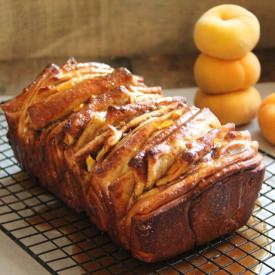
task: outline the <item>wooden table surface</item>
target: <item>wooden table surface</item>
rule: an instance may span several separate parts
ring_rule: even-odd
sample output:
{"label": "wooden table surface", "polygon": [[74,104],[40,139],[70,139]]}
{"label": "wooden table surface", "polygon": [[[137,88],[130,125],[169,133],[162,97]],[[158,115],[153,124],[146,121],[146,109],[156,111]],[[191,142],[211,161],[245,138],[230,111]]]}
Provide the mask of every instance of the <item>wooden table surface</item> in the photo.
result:
{"label": "wooden table surface", "polygon": [[[165,88],[181,88],[185,87],[196,86],[193,75],[193,65],[198,54],[190,55],[168,55],[141,57],[123,58],[115,57],[96,60],[92,60],[89,58],[77,58],[78,61],[97,61],[104,62],[116,67],[124,66],[128,68],[135,73],[143,76],[147,85],[159,85]],[[32,81],[36,76],[48,63],[55,63],[61,65],[67,58],[43,58],[41,59],[33,59],[6,61],[0,62],[0,95],[14,95],[20,92],[20,90]],[[261,62],[262,68],[261,82],[275,82],[275,50],[271,50],[263,50],[255,52]]]}

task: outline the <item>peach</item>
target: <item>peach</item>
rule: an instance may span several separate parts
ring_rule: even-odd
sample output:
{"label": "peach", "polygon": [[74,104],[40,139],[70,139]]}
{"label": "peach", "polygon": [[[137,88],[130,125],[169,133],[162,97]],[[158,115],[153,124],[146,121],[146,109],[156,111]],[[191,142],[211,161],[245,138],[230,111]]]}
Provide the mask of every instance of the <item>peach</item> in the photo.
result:
{"label": "peach", "polygon": [[223,59],[229,60],[242,58],[244,55],[252,50],[258,42],[260,34],[260,27],[259,22],[255,15],[244,8],[237,5],[223,4],[212,8],[203,14],[195,24],[194,35],[195,44],[200,51],[211,56]]}
{"label": "peach", "polygon": [[195,63],[194,69],[194,73],[196,81],[198,85],[204,92],[211,93],[224,93],[230,91],[244,90],[253,85],[257,82],[260,76],[261,67],[258,58],[251,51],[242,58],[238,60],[228,60],[218,59],[204,54],[200,54]]}
{"label": "peach", "polygon": [[258,122],[261,129],[261,131],[263,135],[270,143],[275,145],[275,93],[273,93],[273,94],[264,99],[259,109],[258,114]]}
{"label": "peach", "polygon": [[260,108],[264,107],[266,105],[271,104],[275,104],[275,93],[274,93],[270,95],[265,98],[262,102]]}
{"label": "peach", "polygon": [[207,107],[218,117],[222,124],[233,122],[237,125],[245,124],[251,121],[256,115],[259,107],[261,103],[261,98],[259,92],[255,88],[251,87],[251,88],[244,90],[229,93],[217,94],[205,94],[202,90],[198,90],[195,97],[195,105],[200,108]]}

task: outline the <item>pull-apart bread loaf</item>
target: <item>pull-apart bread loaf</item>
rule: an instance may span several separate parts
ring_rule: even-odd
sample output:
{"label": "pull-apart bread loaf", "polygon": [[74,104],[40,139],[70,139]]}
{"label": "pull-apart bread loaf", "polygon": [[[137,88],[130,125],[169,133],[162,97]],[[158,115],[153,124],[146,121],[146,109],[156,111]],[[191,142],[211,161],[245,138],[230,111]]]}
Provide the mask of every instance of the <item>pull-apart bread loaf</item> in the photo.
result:
{"label": "pull-apart bread loaf", "polygon": [[218,119],[207,109],[200,109],[186,104],[182,97],[163,97],[161,87],[146,87],[141,77],[133,75],[125,68],[113,69],[107,65],[96,63],[77,63],[74,59],[70,59],[61,67],[50,65],[18,96],[2,106],[9,125],[8,137],[17,159],[24,169],[44,186],[61,198],[66,204],[78,211],[84,210],[93,222],[102,230],[108,232],[112,239],[131,251],[134,256],[144,261],[153,262],[171,257],[233,231],[245,224],[250,216],[263,180],[264,170],[258,150],[258,143],[252,140],[248,131],[236,132],[233,124],[221,125]]}

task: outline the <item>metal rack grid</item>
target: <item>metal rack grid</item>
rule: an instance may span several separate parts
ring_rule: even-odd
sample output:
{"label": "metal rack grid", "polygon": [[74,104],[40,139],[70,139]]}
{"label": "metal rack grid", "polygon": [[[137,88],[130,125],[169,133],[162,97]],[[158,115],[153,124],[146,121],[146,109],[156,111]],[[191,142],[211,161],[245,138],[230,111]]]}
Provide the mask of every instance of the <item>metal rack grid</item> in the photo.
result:
{"label": "metal rack grid", "polygon": [[231,274],[275,274],[275,159],[263,153],[266,168],[265,181],[252,216],[248,224],[236,232],[214,241],[205,246],[167,261],[155,264],[146,264],[132,258],[129,253],[111,242],[107,235],[101,232],[92,225],[84,214],[78,214],[68,208],[54,196],[22,172],[15,159],[6,137],[7,126],[4,116],[0,110],[0,229],[4,232],[52,274],[133,274]]}

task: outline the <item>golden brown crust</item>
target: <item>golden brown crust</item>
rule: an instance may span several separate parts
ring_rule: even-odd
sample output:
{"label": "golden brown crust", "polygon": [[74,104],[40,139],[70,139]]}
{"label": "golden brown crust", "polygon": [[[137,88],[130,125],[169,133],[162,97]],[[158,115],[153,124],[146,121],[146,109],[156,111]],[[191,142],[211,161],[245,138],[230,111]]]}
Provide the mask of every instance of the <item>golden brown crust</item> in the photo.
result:
{"label": "golden brown crust", "polygon": [[178,254],[189,250],[195,247],[206,243],[214,239],[234,231],[244,225],[252,213],[258,193],[260,189],[264,174],[264,170],[263,166],[259,166],[254,169],[236,173],[221,180],[216,182],[204,191],[196,192],[190,192],[184,196],[162,206],[149,214],[138,215],[133,218],[130,237],[131,241],[130,248],[134,256],[146,262],[154,262],[169,258]]}
{"label": "golden brown crust", "polygon": [[[258,154],[258,144],[252,141],[248,132],[236,132],[232,124],[222,126],[216,117],[207,109],[201,109],[187,105],[182,97],[163,97],[161,87],[148,87],[143,83],[143,79],[132,74],[125,69],[114,69],[106,65],[97,63],[78,63],[71,58],[62,68],[51,64],[16,98],[2,106],[9,125],[9,138],[16,157],[22,166],[45,186],[78,211],[86,211],[92,221],[101,229],[108,232],[112,238],[131,251],[137,257],[146,261],[154,261],[163,259],[187,250],[235,229],[244,224],[251,212],[262,179],[263,169],[260,165],[261,158]],[[202,231],[203,226],[199,212],[211,223],[213,213],[192,209],[200,209],[200,200],[214,211],[215,206],[211,200],[215,201],[223,192],[227,195],[224,206],[227,214],[219,218],[217,226],[221,228],[207,238]],[[249,204],[236,214],[236,198],[231,197],[232,191],[239,195],[239,203],[243,204],[245,193],[249,198]],[[255,187],[248,191],[252,173],[256,175]],[[235,222],[227,224],[229,215],[234,215]],[[234,185],[234,179],[240,183]]]}

